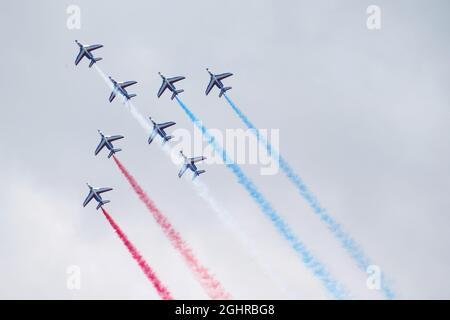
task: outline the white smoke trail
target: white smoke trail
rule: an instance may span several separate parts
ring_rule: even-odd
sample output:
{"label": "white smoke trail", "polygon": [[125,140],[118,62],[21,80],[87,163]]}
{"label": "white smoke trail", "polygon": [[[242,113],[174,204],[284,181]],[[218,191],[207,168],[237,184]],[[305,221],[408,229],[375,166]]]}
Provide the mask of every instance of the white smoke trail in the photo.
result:
{"label": "white smoke trail", "polygon": [[320,280],[328,292],[338,299],[348,298],[350,293],[328,272],[323,264],[315,258],[305,245],[292,231],[290,227],[282,218],[249,177],[243,171],[239,165],[231,161],[222,145],[219,144],[211,133],[185,104],[176,96],[177,102],[191,121],[201,132],[204,139],[213,149],[215,153],[220,155],[227,167],[236,177],[240,185],[244,187],[248,194],[256,203],[260,207],[261,211],[272,223],[281,236],[287,241],[306,267],[311,270],[316,278]]}
{"label": "white smoke trail", "polygon": [[100,69],[96,63],[93,66],[94,68],[97,72],[102,78],[109,88],[112,90],[114,89],[113,85],[109,79],[104,72]]}
{"label": "white smoke trail", "polygon": [[[208,186],[203,182],[197,178],[190,181],[190,185],[193,186],[196,192],[203,200],[207,202],[210,207],[217,215],[223,224],[235,235],[242,245],[251,256],[260,268],[266,277],[271,280],[274,285],[287,297],[295,298],[294,293],[289,293],[286,287],[282,283],[282,282],[270,266],[264,263],[254,244],[240,227],[236,223],[233,217],[215,198],[210,192]],[[182,157],[173,150],[173,149],[158,136],[161,141],[157,144],[167,156],[173,160],[174,156]],[[190,180],[186,177],[185,182]],[[175,164],[177,162],[173,161],[171,162]]]}
{"label": "white smoke trail", "polygon": [[[268,155],[278,162],[279,166],[288,179],[292,182],[300,194],[306,201],[308,205],[313,211],[327,227],[340,243],[342,247],[346,250],[362,271],[366,273],[369,267],[374,264],[363,251],[361,247],[343,227],[337,221],[333,216],[328,213],[308,187],[301,177],[297,174],[291,166],[280,153],[271,145],[243,112],[231,99],[227,94],[224,94],[225,99],[234,111],[251,132],[255,135],[258,141],[266,150]],[[384,274],[381,275],[382,283],[381,288],[385,296],[389,299],[395,299],[395,293],[386,280]]]}
{"label": "white smoke trail", "polygon": [[241,228],[237,226],[234,219],[230,213],[216,201],[214,197],[210,194],[209,189],[206,184],[196,178],[193,182],[193,184],[196,188],[197,193],[202,197],[217,214],[219,218],[226,227],[233,232],[240,242],[241,244],[248,252],[261,269],[266,277],[270,279],[273,284],[275,284],[284,295],[291,298],[295,298],[295,296],[287,290],[286,286],[282,284],[281,280],[269,265],[263,262],[261,257],[254,244]]}
{"label": "white smoke trail", "polygon": [[[190,183],[194,188],[197,194],[206,201],[212,210],[216,213],[219,218],[233,233],[252,257],[263,272],[266,277],[271,280],[274,285],[276,285],[285,296],[295,297],[292,293],[288,293],[287,288],[282,283],[270,266],[264,263],[253,242],[248,238],[243,230],[237,226],[232,216],[211,194],[206,184],[196,179]],[[131,114],[148,135],[150,134],[153,128],[149,122],[139,111],[130,100],[128,100],[120,94],[116,94],[116,98],[122,99],[122,103],[129,109]],[[173,158],[175,154],[174,150],[170,147],[168,143],[164,143],[163,139],[158,136],[156,138],[162,140],[157,144],[165,154],[170,158],[172,163],[176,163]],[[111,81],[101,69],[94,63],[94,68],[110,89],[114,91],[115,89]]]}
{"label": "white smoke trail", "polygon": [[[152,127],[145,117],[140,113],[131,101],[132,100],[128,100],[120,94],[121,93],[116,92],[116,98],[121,99],[122,99],[122,103],[129,109],[132,115],[138,122],[143,129],[148,133],[152,130]],[[101,69],[96,65],[98,64],[94,64],[94,68],[107,85],[111,90],[111,91],[115,91],[115,89],[111,81]]]}
{"label": "white smoke trail", "polygon": [[140,125],[145,131],[148,135],[152,130],[153,129],[152,127],[148,121],[137,109],[132,102],[128,100],[125,104],[128,106],[133,117],[137,120]]}

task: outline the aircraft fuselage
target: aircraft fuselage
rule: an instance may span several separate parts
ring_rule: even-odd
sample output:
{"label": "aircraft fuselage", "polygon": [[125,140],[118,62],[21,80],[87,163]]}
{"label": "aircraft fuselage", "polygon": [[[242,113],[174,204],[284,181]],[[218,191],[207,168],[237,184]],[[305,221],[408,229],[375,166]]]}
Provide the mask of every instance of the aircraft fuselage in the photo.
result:
{"label": "aircraft fuselage", "polygon": [[121,93],[128,101],[130,98],[127,91],[123,88],[118,85],[117,82],[114,82],[114,89],[115,91]]}
{"label": "aircraft fuselage", "polygon": [[84,46],[80,44],[78,44],[80,48],[88,59],[93,60],[95,60],[95,58],[92,53],[87,50],[86,50],[85,46]]}
{"label": "aircraft fuselage", "polygon": [[94,60],[95,59],[92,53],[87,50],[83,47],[83,51],[84,51],[86,56],[91,60]]}
{"label": "aircraft fuselage", "polygon": [[106,139],[105,138],[106,142],[105,144],[107,148],[107,149],[111,151],[114,147],[113,146],[111,142],[110,142]]}
{"label": "aircraft fuselage", "polygon": [[221,89],[225,86],[224,85],[221,80],[218,80],[214,75],[213,77],[214,81],[218,88]]}
{"label": "aircraft fuselage", "polygon": [[168,88],[171,92],[175,92],[176,91],[176,87],[165,78],[164,79],[164,80]]}
{"label": "aircraft fuselage", "polygon": [[100,194],[98,194],[92,187],[91,190],[93,194],[93,198],[99,203],[103,201],[103,200]]}
{"label": "aircraft fuselage", "polygon": [[166,132],[163,130],[158,126],[156,127],[157,129],[157,131],[160,136],[164,138],[166,136]]}
{"label": "aircraft fuselage", "polygon": [[188,163],[188,168],[195,173],[198,169],[197,168],[195,164],[190,163],[189,165]]}

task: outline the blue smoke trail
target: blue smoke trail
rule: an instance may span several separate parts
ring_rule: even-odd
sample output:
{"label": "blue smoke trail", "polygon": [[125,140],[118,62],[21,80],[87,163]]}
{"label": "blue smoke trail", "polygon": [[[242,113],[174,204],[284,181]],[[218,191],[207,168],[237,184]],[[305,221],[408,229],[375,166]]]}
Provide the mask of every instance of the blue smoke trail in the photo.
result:
{"label": "blue smoke trail", "polygon": [[215,153],[221,155],[223,161],[226,165],[234,174],[238,178],[238,182],[247,190],[250,195],[256,202],[262,211],[272,222],[278,231],[290,244],[297,254],[299,254],[303,262],[322,283],[331,294],[338,299],[345,299],[348,295],[346,290],[339,284],[332,277],[321,263],[315,259],[303,243],[297,238],[271,205],[260,192],[254,184],[244,173],[239,166],[231,161],[226,152],[216,141],[206,128],[182,101],[177,96],[176,99],[178,103],[193,123],[201,132],[206,141],[211,145]]}
{"label": "blue smoke trail", "polygon": [[[268,154],[274,159],[279,162],[279,166],[288,178],[296,187],[301,196],[304,198],[314,213],[318,215],[332,233],[339,241],[341,245],[349,254],[357,264],[357,266],[365,272],[371,264],[370,260],[363,252],[356,242],[352,239],[350,235],[345,232],[339,223],[331,216],[327,212],[320,204],[316,198],[303,181],[283,157],[279,154],[277,150],[273,149],[271,145],[260,133],[247,117],[226,94],[223,95],[231,107],[248,128],[256,135],[258,142],[264,145]],[[389,299],[395,299],[395,293],[385,283],[383,274],[382,276],[382,286],[381,288],[385,296]]]}

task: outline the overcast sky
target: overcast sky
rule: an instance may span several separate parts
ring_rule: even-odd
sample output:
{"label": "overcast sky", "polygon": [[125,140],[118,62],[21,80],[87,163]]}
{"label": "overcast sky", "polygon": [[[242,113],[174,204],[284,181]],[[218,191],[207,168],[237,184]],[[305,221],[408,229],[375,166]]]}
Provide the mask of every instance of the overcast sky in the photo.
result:
{"label": "overcast sky", "polygon": [[[176,128],[195,132],[192,124],[168,94],[159,99],[155,96],[160,84],[158,70],[169,76],[184,75],[182,98],[208,127],[221,130],[245,128],[216,90],[206,97],[207,67],[218,73],[233,72],[234,76],[226,80],[231,97],[260,129],[279,129],[281,152],[323,204],[362,247],[367,255],[385,272],[399,298],[450,298],[449,264],[450,162],[450,81],[449,2],[397,0],[287,1],[236,0],[222,1],[17,1],[3,2],[0,17],[2,36],[0,84],[3,94],[0,122],[0,298],[158,299],[158,295],[95,206],[81,207],[88,190],[85,183],[115,188],[104,196],[112,201],[106,207],[176,298],[207,299],[205,293],[105,152],[95,158],[94,151],[99,139],[97,130],[126,136],[116,145],[123,149],[119,157],[204,263],[235,298],[332,298],[301,262],[224,165],[199,165],[208,171],[200,178],[256,245],[263,262],[271,268],[285,290],[274,285],[244,247],[193,189],[188,179],[177,179],[177,169],[156,145],[146,145],[147,135],[118,100],[108,103],[109,89],[85,59],[75,68],[73,64],[78,51],[74,39],[86,44],[100,43],[105,46],[94,53],[103,59],[97,65],[119,81],[135,80],[139,83],[128,90],[138,95],[132,101],[144,116],[153,116],[158,122],[177,121]],[[245,171],[314,254],[355,298],[382,298],[381,293],[366,288],[366,275],[360,271],[283,175],[261,176],[258,165],[243,165]],[[373,3],[381,8],[381,30],[368,30],[366,8]],[[73,3],[81,8],[81,30],[67,29],[67,7]],[[77,265],[81,271],[81,289],[67,289],[68,267]]]}

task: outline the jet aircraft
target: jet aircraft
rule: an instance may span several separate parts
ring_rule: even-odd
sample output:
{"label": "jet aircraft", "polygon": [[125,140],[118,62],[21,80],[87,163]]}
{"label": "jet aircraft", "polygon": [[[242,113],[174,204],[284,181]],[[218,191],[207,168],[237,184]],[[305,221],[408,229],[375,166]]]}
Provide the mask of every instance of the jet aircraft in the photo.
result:
{"label": "jet aircraft", "polygon": [[131,81],[119,82],[115,81],[112,77],[109,77],[112,83],[114,88],[109,98],[109,102],[113,101],[115,97],[117,92],[124,96],[126,100],[128,100],[136,96],[136,94],[129,94],[125,88],[129,86],[133,85],[137,83],[137,81]]}
{"label": "jet aircraft", "polygon": [[163,139],[163,143],[167,142],[168,141],[174,137],[172,136],[167,134],[164,130],[165,129],[172,126],[176,124],[176,123],[172,121],[158,124],[150,117],[149,118],[153,124],[153,130],[148,140],[148,144],[149,144],[153,141],[156,136],[157,135],[158,135]]}
{"label": "jet aircraft", "polygon": [[118,148],[114,148],[112,142],[120,139],[124,138],[123,136],[119,135],[109,136],[105,136],[99,129],[98,131],[101,137],[101,140],[95,151],[95,155],[97,155],[106,145],[106,147],[110,152],[108,156],[108,158],[109,158],[117,152],[121,151],[122,150]]}
{"label": "jet aircraft", "polygon": [[219,97],[221,97],[227,91],[233,88],[231,87],[225,87],[223,83],[222,84],[222,80],[229,77],[233,75],[232,73],[228,73],[218,74],[216,75],[210,72],[209,68],[206,69],[210,75],[210,81],[205,92],[207,96],[215,85],[217,87],[220,89]]}
{"label": "jet aircraft", "polygon": [[95,199],[98,203],[97,207],[96,208],[97,210],[105,204],[111,202],[108,200],[103,200],[100,194],[106,192],[113,190],[112,188],[95,188],[91,186],[87,183],[87,185],[89,188],[89,193],[85,200],[83,204],[83,208],[84,207],[93,199]]}
{"label": "jet aircraft", "polygon": [[206,157],[202,156],[197,157],[189,158],[184,155],[183,151],[180,151],[181,156],[184,158],[184,163],[178,174],[179,178],[184,174],[187,169],[189,169],[194,173],[193,178],[194,179],[201,174],[207,172],[204,170],[198,170],[197,166],[194,164],[197,162],[202,161],[206,159]]}
{"label": "jet aircraft", "polygon": [[79,65],[77,64],[85,57],[90,60],[90,61],[89,67],[93,67],[91,66],[98,61],[103,60],[100,57],[96,58],[93,56],[92,51],[96,50],[103,47],[104,46],[99,44],[91,45],[83,45],[76,40],[75,41],[79,47],[80,50],[78,55],[77,56],[75,61],[75,65]]}
{"label": "jet aircraft", "polygon": [[167,88],[172,92],[171,100],[172,98],[172,100],[180,93],[184,92],[184,90],[183,89],[177,90],[173,83],[175,83],[184,79],[186,78],[182,76],[173,77],[171,78],[167,78],[164,76],[159,72],[158,73],[161,77],[163,82],[157,94],[158,99],[161,96]]}

